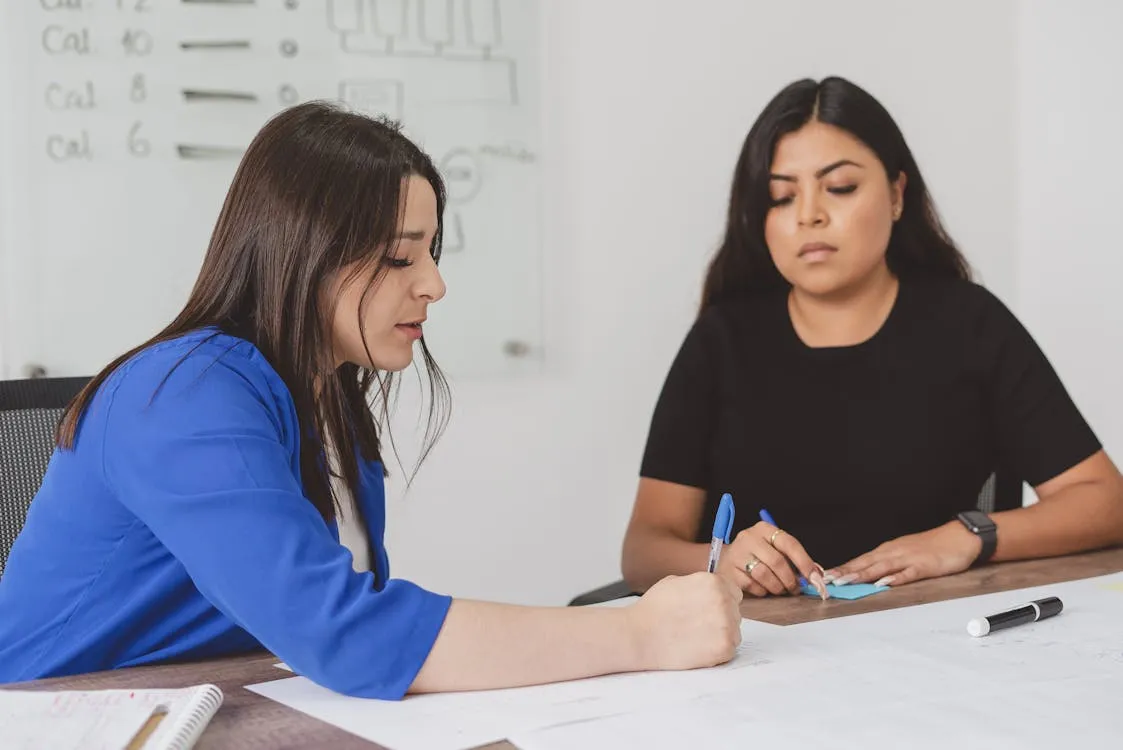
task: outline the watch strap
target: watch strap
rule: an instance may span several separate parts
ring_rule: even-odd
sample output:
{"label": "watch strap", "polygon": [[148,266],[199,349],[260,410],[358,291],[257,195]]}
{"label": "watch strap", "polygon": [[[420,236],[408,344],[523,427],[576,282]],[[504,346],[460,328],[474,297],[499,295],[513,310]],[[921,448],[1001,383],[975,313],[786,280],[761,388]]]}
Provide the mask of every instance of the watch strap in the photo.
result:
{"label": "watch strap", "polygon": [[967,530],[974,534],[980,539],[982,546],[972,566],[981,565],[990,560],[997,548],[997,527],[984,513],[976,511],[974,515],[981,515],[988,521],[985,525],[972,522],[966,513],[959,514],[959,520]]}

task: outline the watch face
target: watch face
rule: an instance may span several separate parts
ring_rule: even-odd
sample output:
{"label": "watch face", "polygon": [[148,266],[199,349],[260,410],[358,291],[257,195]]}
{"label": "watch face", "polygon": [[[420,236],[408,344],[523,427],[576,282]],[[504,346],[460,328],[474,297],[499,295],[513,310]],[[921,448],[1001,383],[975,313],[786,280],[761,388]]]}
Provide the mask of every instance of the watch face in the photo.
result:
{"label": "watch face", "polygon": [[960,514],[960,518],[971,531],[975,533],[994,530],[996,527],[993,521],[986,514],[981,511],[968,511]]}

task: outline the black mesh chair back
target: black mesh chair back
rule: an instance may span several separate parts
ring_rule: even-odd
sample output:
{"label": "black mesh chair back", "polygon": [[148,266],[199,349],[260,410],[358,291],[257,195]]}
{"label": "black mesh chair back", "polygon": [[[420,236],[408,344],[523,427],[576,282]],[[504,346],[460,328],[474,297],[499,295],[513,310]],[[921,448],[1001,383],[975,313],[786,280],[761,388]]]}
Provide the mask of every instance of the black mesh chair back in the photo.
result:
{"label": "black mesh chair back", "polygon": [[31,502],[38,490],[54,448],[54,431],[60,417],[69,401],[89,382],[89,378],[45,378],[22,380],[0,381],[0,575],[2,575],[11,546],[22,529]]}

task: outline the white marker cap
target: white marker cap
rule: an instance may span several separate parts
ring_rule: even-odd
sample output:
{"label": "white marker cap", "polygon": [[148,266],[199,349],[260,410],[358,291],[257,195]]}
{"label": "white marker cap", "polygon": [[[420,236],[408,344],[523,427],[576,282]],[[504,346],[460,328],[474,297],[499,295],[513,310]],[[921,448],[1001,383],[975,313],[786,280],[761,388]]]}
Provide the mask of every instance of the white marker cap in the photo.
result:
{"label": "white marker cap", "polygon": [[970,621],[967,625],[967,632],[973,637],[979,637],[987,635],[990,631],[990,624],[988,620],[984,618],[978,618]]}

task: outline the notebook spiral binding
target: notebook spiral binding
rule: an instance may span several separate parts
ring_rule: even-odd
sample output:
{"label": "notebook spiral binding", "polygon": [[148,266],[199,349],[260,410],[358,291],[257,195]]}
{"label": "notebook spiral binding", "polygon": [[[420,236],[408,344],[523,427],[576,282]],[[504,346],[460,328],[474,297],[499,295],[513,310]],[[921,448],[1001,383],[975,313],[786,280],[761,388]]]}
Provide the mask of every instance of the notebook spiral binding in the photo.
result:
{"label": "notebook spiral binding", "polygon": [[212,685],[207,685],[202,688],[201,698],[193,705],[189,714],[176,729],[175,734],[169,738],[168,746],[172,750],[186,750],[192,747],[205,727],[221,705],[223,697],[219,687]]}

